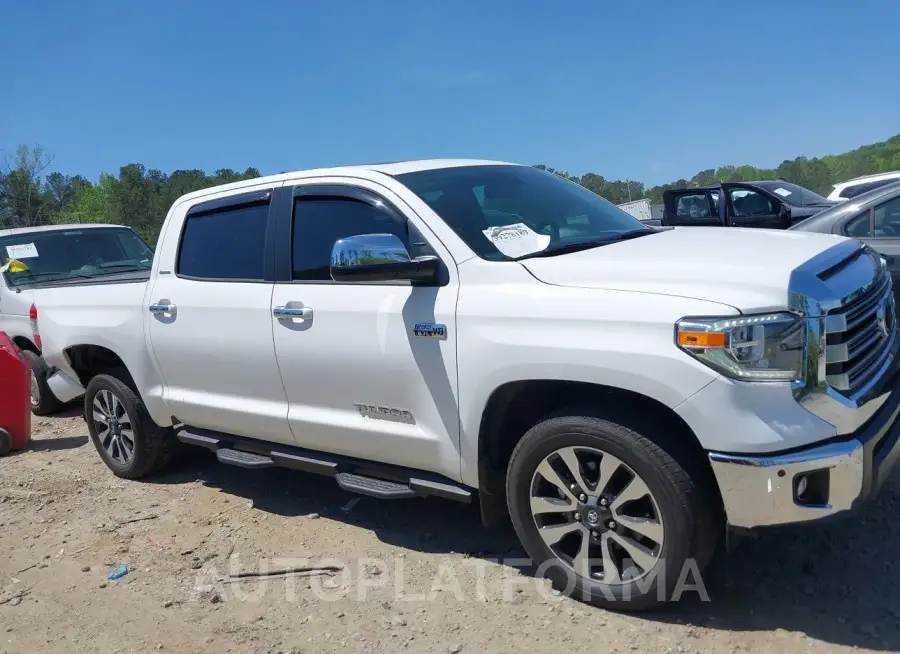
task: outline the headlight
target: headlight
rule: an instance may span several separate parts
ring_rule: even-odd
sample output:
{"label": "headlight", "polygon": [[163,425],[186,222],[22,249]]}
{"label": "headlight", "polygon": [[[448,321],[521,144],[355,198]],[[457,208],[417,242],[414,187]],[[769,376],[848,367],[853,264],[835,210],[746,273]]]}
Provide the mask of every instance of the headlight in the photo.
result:
{"label": "headlight", "polygon": [[763,315],[720,318],[690,318],[679,321],[676,327],[676,342],[681,349],[721,373],[731,378],[748,381],[795,381],[803,378],[803,357],[806,329],[804,320],[787,312]]}

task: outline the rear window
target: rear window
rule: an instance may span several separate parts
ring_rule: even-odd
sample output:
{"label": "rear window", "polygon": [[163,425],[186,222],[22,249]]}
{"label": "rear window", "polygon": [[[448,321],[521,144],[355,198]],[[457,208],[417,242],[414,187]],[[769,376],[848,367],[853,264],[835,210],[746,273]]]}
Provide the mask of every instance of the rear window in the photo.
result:
{"label": "rear window", "polygon": [[262,281],[264,277],[264,253],[268,211],[268,202],[227,207],[226,209],[190,215],[186,218],[182,234],[176,269],[178,276],[210,281]]}
{"label": "rear window", "polygon": [[95,277],[124,272],[149,270],[152,264],[153,251],[132,229],[121,227],[87,227],[78,228],[29,232],[0,237],[0,265],[6,265],[12,259],[19,263],[4,274],[10,286],[19,286],[42,282]]}

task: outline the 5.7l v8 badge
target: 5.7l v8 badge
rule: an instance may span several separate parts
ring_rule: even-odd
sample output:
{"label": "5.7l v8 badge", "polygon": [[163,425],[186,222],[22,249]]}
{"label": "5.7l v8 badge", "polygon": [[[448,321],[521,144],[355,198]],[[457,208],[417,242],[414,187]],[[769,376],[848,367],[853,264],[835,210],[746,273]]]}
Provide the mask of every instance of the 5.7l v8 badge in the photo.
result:
{"label": "5.7l v8 badge", "polygon": [[442,340],[446,339],[447,335],[447,329],[444,324],[434,323],[416,323],[414,327],[414,335],[418,337],[441,339]]}

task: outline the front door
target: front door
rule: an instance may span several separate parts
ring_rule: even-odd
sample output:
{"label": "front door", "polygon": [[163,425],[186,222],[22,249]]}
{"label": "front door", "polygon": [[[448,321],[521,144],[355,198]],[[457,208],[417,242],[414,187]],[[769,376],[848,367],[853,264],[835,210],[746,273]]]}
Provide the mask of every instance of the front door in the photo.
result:
{"label": "front door", "polygon": [[722,221],[719,214],[719,195],[716,189],[683,189],[681,190],[664,192],[664,213],[663,224],[669,226],[722,226]]}
{"label": "front door", "polygon": [[727,184],[723,186],[726,199],[726,223],[732,227],[766,228],[773,229],[787,229],[790,225],[790,217],[788,213],[782,213],[782,204],[770,196],[751,186]]}
{"label": "front door", "polygon": [[[274,343],[289,406],[289,421],[298,444],[307,448],[421,469],[458,479],[460,471],[455,319],[455,310],[458,287],[455,268],[449,256],[407,218],[408,208],[397,198],[355,179],[353,185],[299,186],[292,193],[290,281],[276,282],[272,300]],[[329,270],[333,245],[339,238],[372,233],[398,235],[414,257],[433,252],[445,262],[443,282],[432,286],[413,286],[406,282],[333,282]]]}
{"label": "front door", "polygon": [[164,399],[177,420],[189,425],[241,436],[294,444],[287,420],[287,402],[275,358],[270,311],[273,281],[266,279],[265,265],[271,189],[240,194],[192,207],[184,219],[181,234],[168,234],[161,241],[166,249],[157,253],[159,270],[149,294],[149,338],[165,384]]}

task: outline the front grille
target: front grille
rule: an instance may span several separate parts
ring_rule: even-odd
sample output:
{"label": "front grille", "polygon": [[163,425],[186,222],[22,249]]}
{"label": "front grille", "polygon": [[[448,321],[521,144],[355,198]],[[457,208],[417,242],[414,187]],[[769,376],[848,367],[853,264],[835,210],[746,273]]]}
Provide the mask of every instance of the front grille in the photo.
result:
{"label": "front grille", "polygon": [[885,270],[868,291],[846,305],[826,315],[826,372],[828,384],[838,391],[852,397],[874,379],[890,354],[890,345],[896,329],[896,321],[891,276]]}

